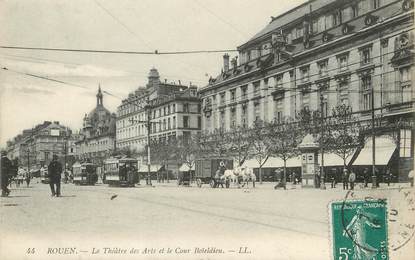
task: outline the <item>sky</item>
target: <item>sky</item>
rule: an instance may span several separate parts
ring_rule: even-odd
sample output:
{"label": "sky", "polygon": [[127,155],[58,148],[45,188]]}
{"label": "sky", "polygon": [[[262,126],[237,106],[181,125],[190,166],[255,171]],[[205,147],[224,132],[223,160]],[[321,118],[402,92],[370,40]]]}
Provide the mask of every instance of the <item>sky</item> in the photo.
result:
{"label": "sky", "polygon": [[[248,40],[256,33],[268,24],[271,16],[276,16],[306,1],[304,0],[226,0],[82,0],[0,0],[0,46],[14,46],[79,49],[137,51],[160,51],[217,50],[234,49]],[[149,70],[153,67],[158,69],[161,79],[186,85],[191,83],[200,87],[207,85],[209,76],[219,74],[222,67],[222,53],[170,55],[138,55],[40,51],[36,50],[13,50],[0,48],[0,67],[9,70],[0,69],[0,147],[4,147],[7,140],[11,139],[24,129],[31,128],[44,121],[58,121],[76,131],[82,126],[83,116],[95,107],[98,85],[113,96],[104,93],[104,104],[110,111],[115,112],[122,99],[138,87],[146,84]],[[25,74],[51,78],[63,83],[33,77]],[[231,58],[238,53],[232,52]]]}

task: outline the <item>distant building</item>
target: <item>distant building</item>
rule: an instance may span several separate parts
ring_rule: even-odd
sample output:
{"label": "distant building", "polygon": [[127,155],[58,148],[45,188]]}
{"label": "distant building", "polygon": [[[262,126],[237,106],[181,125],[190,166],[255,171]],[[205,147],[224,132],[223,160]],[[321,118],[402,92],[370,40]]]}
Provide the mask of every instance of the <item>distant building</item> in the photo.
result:
{"label": "distant building", "polygon": [[9,158],[14,159],[18,159],[21,166],[34,168],[46,165],[52,160],[53,155],[58,155],[63,163],[64,163],[66,152],[67,140],[71,134],[71,130],[68,128],[62,125],[57,121],[52,122],[50,121],[46,121],[43,123],[38,125],[31,129],[23,130],[22,134],[18,135],[11,141],[7,142],[7,149]]}
{"label": "distant building", "polygon": [[117,149],[128,148],[139,151],[143,151],[147,143],[147,131],[146,124],[149,115],[151,123],[151,128],[150,135],[152,139],[168,139],[174,137],[183,136],[188,137],[200,131],[201,127],[200,106],[197,94],[197,87],[192,85],[188,86],[182,85],[179,80],[178,84],[173,83],[161,82],[159,72],[154,68],[150,70],[146,87],[139,87],[133,92],[129,94],[127,98],[123,100],[117,111],[117,126],[116,143]]}
{"label": "distant building", "polygon": [[77,159],[82,160],[89,160],[92,162],[100,164],[102,160],[109,156],[115,147],[115,123],[116,117],[115,113],[112,113],[104,107],[102,91],[100,85],[96,97],[97,102],[95,108],[89,113],[84,115],[83,122],[83,126],[80,132],[80,140],[75,142],[75,154]]}

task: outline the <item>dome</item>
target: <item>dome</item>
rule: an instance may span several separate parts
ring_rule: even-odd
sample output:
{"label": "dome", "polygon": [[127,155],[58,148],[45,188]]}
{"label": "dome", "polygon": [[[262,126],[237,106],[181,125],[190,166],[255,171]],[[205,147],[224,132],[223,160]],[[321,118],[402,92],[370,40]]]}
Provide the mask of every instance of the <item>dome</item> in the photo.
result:
{"label": "dome", "polygon": [[154,68],[152,68],[149,73],[148,77],[151,78],[158,78],[160,77],[159,74],[158,70]]}

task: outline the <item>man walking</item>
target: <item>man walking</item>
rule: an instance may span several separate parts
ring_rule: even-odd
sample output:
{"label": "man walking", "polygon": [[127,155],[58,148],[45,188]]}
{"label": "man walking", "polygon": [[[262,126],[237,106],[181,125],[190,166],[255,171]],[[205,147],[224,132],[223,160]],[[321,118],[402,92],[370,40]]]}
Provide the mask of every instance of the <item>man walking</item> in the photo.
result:
{"label": "man walking", "polygon": [[[62,166],[60,162],[58,161],[58,157],[57,155],[53,155],[53,159],[50,163],[48,167],[48,175],[50,180],[51,196],[55,196],[57,197],[61,196],[60,189],[61,176],[62,170]],[[55,184],[56,186],[56,191],[55,188]]]}
{"label": "man walking", "polygon": [[356,176],[354,172],[352,170],[350,174],[349,173],[349,178],[348,180],[350,184],[350,190],[354,190],[354,186],[356,178]]}
{"label": "man walking", "polygon": [[348,170],[345,168],[343,171],[343,179],[342,177],[343,183],[343,190],[348,190],[349,186],[348,185]]}
{"label": "man walking", "polygon": [[1,154],[1,173],[0,171],[1,179],[0,177],[1,185],[1,189],[2,191],[1,196],[4,197],[8,196],[10,194],[10,190],[8,189],[10,174],[12,169],[12,165],[11,161],[7,158],[7,155],[5,151],[2,151]]}

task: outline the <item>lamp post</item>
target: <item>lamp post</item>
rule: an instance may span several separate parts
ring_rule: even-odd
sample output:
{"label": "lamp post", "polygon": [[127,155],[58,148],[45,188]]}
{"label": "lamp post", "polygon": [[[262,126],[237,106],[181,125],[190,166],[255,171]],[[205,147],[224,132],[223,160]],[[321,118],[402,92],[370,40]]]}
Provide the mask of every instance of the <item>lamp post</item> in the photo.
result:
{"label": "lamp post", "polygon": [[320,178],[320,188],[322,189],[326,189],[325,182],[324,162],[324,117],[324,105],[323,101],[324,101],[323,93],[321,91],[320,96],[321,122],[320,128],[321,132],[320,143],[321,163]]}

